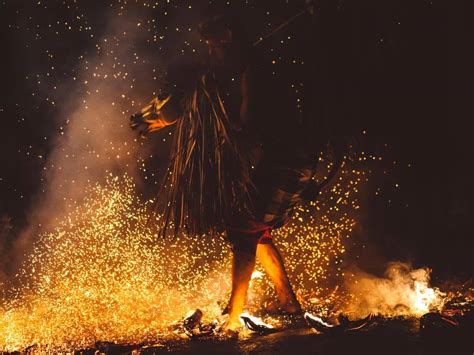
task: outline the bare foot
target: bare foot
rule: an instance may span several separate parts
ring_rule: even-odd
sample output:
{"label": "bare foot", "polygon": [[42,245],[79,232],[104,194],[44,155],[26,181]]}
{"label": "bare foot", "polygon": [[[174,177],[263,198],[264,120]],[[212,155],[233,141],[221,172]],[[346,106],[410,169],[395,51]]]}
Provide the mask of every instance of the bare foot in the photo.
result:
{"label": "bare foot", "polygon": [[242,325],[239,320],[236,320],[228,319],[224,324],[222,327],[223,332],[228,336],[231,337],[237,337],[240,330],[241,330],[242,326]]}

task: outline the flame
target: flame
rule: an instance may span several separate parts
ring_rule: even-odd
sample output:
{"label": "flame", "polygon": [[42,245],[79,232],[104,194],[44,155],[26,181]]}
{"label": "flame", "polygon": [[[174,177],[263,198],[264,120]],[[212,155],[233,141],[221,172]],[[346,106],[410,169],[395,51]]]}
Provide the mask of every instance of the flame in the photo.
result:
{"label": "flame", "polygon": [[428,312],[433,308],[439,308],[439,304],[443,302],[442,298],[443,294],[438,290],[429,287],[425,282],[415,281],[414,284],[415,287],[414,298],[411,309],[415,315],[422,315]]}
{"label": "flame", "polygon": [[354,297],[348,305],[346,311],[357,316],[364,316],[369,313],[373,313],[388,316],[400,315],[405,316],[420,316],[432,310],[440,311],[443,307],[446,301],[446,295],[438,289],[430,287],[430,276],[431,270],[426,268],[414,269],[408,264],[398,262],[389,264],[384,278],[379,278],[359,271],[346,281],[346,285],[349,291]]}

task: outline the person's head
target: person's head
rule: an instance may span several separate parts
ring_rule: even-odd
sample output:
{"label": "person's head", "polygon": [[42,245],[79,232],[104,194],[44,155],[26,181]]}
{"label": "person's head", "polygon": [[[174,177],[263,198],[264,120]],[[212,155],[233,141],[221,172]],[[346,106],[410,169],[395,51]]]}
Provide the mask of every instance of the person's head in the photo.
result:
{"label": "person's head", "polygon": [[245,65],[250,55],[251,46],[242,29],[239,23],[225,15],[218,15],[212,17],[199,25],[199,32],[207,47],[211,66],[223,68],[238,68],[242,69]]}

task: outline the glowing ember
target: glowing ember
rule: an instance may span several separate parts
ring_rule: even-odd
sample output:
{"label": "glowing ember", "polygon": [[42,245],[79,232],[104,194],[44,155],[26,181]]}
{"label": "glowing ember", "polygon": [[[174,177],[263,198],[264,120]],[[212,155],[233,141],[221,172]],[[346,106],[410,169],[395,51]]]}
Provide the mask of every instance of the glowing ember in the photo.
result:
{"label": "glowing ember", "polygon": [[[136,196],[134,184],[130,178],[110,177],[105,187],[98,184],[90,188],[82,201],[76,203],[74,209],[52,232],[42,235],[19,275],[20,286],[4,294],[0,311],[0,349],[10,351],[36,346],[38,350],[68,350],[90,348],[98,341],[122,343],[155,343],[177,336],[169,326],[183,318],[189,310],[198,307],[203,311],[203,322],[219,320],[230,290],[230,251],[224,238],[190,238],[184,235],[174,238],[158,238],[159,225],[148,222],[152,201],[144,203]],[[357,205],[357,193],[365,174],[359,170],[344,169],[332,189],[324,192],[318,202],[299,208],[290,224],[276,233],[276,240],[286,260],[290,277],[305,307],[311,297],[321,297],[329,291],[321,285],[324,280],[331,276],[330,265],[339,265],[345,249],[343,242],[349,237],[356,220],[350,217]],[[274,292],[267,277],[257,271],[253,276],[251,293],[255,296],[247,310],[260,309],[264,300],[274,299]],[[152,222],[159,216],[152,216]]]}
{"label": "glowing ember", "polygon": [[0,348],[7,350],[22,349],[30,345],[46,346],[56,349],[75,349],[93,346],[96,341],[110,341],[122,343],[150,341],[172,334],[166,329],[168,325],[179,319],[198,303],[207,316],[217,315],[220,309],[216,301],[224,298],[228,287],[226,275],[214,265],[227,266],[227,253],[221,240],[195,240],[191,242],[186,238],[178,238],[174,240],[156,239],[156,231],[146,226],[148,215],[146,206],[134,197],[134,187],[130,179],[110,179],[107,187],[95,186],[83,202],[51,233],[43,235],[27,263],[22,275],[25,282],[14,298],[3,302],[4,308],[0,316]]}

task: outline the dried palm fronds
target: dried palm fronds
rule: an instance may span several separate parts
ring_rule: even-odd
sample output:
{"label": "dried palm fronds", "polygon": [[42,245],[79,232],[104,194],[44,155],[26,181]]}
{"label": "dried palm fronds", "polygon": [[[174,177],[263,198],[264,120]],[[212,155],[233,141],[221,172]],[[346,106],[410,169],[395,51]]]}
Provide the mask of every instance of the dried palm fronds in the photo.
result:
{"label": "dried palm fronds", "polygon": [[171,94],[164,99],[155,98],[145,107],[138,113],[131,116],[130,119],[130,127],[133,129],[144,127],[139,134],[144,138],[150,133],[161,129],[167,126],[171,125],[175,123],[175,121],[168,121],[162,116],[161,109],[171,100]]}
{"label": "dried palm fronds", "polygon": [[249,196],[251,185],[249,174],[249,166],[244,148],[236,137],[238,133],[226,112],[217,84],[212,75],[203,75],[198,82],[194,91],[187,99],[184,114],[178,122],[175,134],[174,151],[166,184],[169,190],[169,202],[164,213],[165,223],[164,234],[170,223],[174,224],[176,234],[180,229],[184,229],[191,235],[214,234],[222,231],[233,215],[251,211],[250,200]]}

